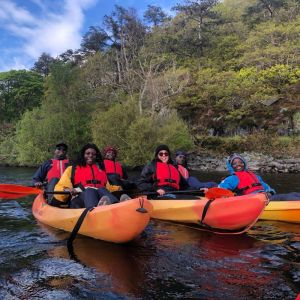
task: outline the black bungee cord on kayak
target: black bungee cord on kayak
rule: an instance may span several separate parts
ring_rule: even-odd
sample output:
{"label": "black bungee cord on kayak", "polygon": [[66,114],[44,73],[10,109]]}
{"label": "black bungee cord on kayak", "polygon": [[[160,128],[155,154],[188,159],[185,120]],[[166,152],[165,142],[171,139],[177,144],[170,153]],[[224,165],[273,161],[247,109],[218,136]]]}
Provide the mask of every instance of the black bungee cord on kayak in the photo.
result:
{"label": "black bungee cord on kayak", "polygon": [[92,208],[85,208],[84,210],[78,219],[70,235],[70,236],[67,241],[67,245],[68,249],[71,248],[73,248],[72,244],[77,235],[78,232],[88,212],[92,211],[94,208],[94,207]]}
{"label": "black bungee cord on kayak", "polygon": [[139,200],[140,207],[135,210],[141,213],[147,213],[148,211],[143,207],[144,205],[144,198],[142,197],[140,197]]}

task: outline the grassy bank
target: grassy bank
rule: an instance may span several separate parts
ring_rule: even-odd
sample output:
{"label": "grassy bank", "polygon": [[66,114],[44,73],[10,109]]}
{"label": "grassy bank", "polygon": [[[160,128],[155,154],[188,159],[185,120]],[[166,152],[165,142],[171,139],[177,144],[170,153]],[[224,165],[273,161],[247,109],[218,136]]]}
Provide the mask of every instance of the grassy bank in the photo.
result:
{"label": "grassy bank", "polygon": [[242,136],[224,137],[202,136],[200,135],[196,136],[195,143],[197,147],[197,152],[202,153],[204,152],[213,155],[222,156],[227,155],[233,152],[258,152],[264,154],[273,156],[275,158],[285,158],[289,157],[294,158],[300,158],[300,136],[284,136],[270,135],[262,133],[260,134]]}

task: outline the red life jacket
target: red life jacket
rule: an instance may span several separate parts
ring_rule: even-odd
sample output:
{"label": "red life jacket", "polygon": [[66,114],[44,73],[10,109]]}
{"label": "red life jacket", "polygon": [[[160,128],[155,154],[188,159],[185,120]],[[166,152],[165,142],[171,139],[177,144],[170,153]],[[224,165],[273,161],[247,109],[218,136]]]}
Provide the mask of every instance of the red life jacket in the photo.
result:
{"label": "red life jacket", "polygon": [[188,170],[184,167],[182,165],[178,165],[178,170],[182,176],[183,177],[186,179],[188,179],[190,177],[189,174]]}
{"label": "red life jacket", "polygon": [[239,181],[239,183],[236,189],[238,193],[243,195],[250,194],[257,191],[263,190],[263,187],[258,178],[253,172],[247,171],[242,171],[238,172],[233,173],[238,177]]}
{"label": "red life jacket", "polygon": [[73,168],[76,167],[73,182],[73,186],[75,187],[79,186],[88,187],[93,187],[100,188],[105,187],[107,182],[107,178],[106,173],[102,170],[95,164],[91,165],[81,166],[73,166]]}
{"label": "red life jacket", "polygon": [[48,172],[46,178],[49,183],[53,178],[61,178],[62,175],[69,163],[69,161],[68,159],[60,160],[56,159],[52,159],[52,163],[51,167]]}
{"label": "red life jacket", "polygon": [[171,164],[159,162],[156,162],[156,168],[155,181],[157,182],[157,186],[169,186],[179,190],[180,175],[178,170]]}
{"label": "red life jacket", "polygon": [[119,174],[119,175],[122,180],[123,176],[123,172],[121,164],[118,162],[113,161],[111,160],[105,159],[104,162],[105,170],[107,174]]}

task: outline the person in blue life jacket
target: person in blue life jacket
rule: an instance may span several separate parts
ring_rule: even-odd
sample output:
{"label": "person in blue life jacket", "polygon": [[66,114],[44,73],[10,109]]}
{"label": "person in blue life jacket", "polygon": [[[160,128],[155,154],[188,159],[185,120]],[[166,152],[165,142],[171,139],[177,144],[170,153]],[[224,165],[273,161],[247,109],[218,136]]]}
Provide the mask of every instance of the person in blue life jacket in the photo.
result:
{"label": "person in blue life jacket", "polygon": [[[48,160],[41,164],[35,173],[33,177],[33,185],[38,188],[41,188],[42,186],[46,186],[46,191],[50,192],[54,191],[54,187],[58,182],[63,173],[69,164],[69,160],[67,157],[68,146],[65,142],[61,142],[56,144],[54,152],[53,158]],[[55,200],[52,196],[48,197],[48,202],[50,203]]]}
{"label": "person in blue life jacket", "polygon": [[186,152],[181,150],[177,150],[175,153],[175,162],[178,169],[180,173],[185,179],[190,187],[194,189],[199,189],[216,187],[218,184],[214,182],[200,182],[197,177],[191,176],[190,177],[189,171],[187,165],[187,154]]}
{"label": "person in blue life jacket", "polygon": [[248,170],[247,162],[240,154],[234,153],[227,159],[226,165],[230,173],[230,175],[223,180],[217,187],[224,188],[230,190],[234,192],[238,195],[244,195],[256,193],[261,192],[267,192],[271,201],[286,200],[295,200],[300,198],[300,193],[296,192],[289,193],[285,194],[276,194],[275,190],[266,183],[263,180],[260,176]]}
{"label": "person in blue life jacket", "polygon": [[189,187],[185,179],[181,175],[177,168],[174,165],[174,163],[171,158],[171,153],[169,147],[166,145],[159,145],[155,150],[154,159],[144,167],[141,173],[140,178],[137,182],[137,187],[140,191],[147,192],[156,192],[160,196],[182,189],[186,189]]}
{"label": "person in blue life jacket", "polygon": [[223,180],[217,187],[224,188],[230,190],[234,192],[238,195],[244,195],[254,193],[262,192],[266,192],[271,194],[275,194],[275,190],[273,189],[267,184],[263,181],[261,177],[248,170],[247,162],[242,156],[236,153],[232,153],[234,154],[230,155],[226,162],[226,166],[230,173],[230,175]]}

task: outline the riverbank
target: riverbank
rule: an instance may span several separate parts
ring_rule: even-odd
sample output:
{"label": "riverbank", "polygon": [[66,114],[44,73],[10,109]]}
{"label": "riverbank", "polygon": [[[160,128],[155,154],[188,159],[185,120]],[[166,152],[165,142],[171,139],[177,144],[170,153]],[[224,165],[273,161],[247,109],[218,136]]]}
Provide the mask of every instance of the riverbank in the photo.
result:
{"label": "riverbank", "polygon": [[[240,154],[244,156],[248,163],[248,166],[250,170],[263,173],[300,173],[300,158],[293,158],[289,157],[281,158],[276,158],[272,156],[259,153],[251,152],[244,152]],[[227,171],[226,166],[226,156],[215,155],[204,153],[199,154],[194,152],[188,153],[188,165],[191,170],[200,171],[220,171],[222,172]],[[0,163],[0,167],[32,167],[36,168],[38,166],[19,166],[12,164],[4,163]],[[135,167],[128,167],[128,170],[140,172],[144,166],[137,166]]]}
{"label": "riverbank", "polygon": [[[300,173],[300,158],[293,158],[289,157],[275,158],[272,156],[259,153],[251,152],[244,152],[240,155],[244,156],[248,163],[249,170],[265,173]],[[188,159],[188,164],[190,169],[198,171],[227,171],[226,166],[226,158],[218,155],[190,153]]]}

